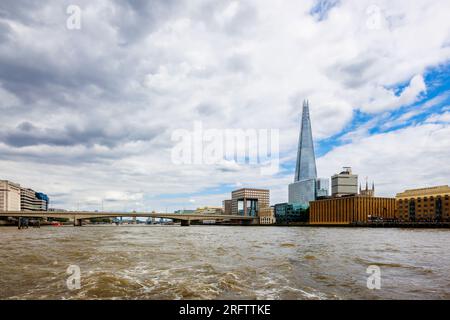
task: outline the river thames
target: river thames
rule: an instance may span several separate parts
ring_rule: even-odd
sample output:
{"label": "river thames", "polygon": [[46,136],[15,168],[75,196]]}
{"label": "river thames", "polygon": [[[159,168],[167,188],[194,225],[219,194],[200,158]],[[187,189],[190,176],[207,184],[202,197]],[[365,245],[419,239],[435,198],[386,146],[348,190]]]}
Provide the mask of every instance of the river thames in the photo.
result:
{"label": "river thames", "polygon": [[[422,229],[319,228],[299,227],[156,226],[130,225],[124,226],[47,227],[23,230],[7,227],[0,228],[0,298],[5,299],[450,299],[450,230]],[[367,267],[377,265],[381,271],[381,289],[367,289]],[[69,290],[66,281],[69,276],[66,272],[69,265],[79,266],[81,273],[79,290]]]}

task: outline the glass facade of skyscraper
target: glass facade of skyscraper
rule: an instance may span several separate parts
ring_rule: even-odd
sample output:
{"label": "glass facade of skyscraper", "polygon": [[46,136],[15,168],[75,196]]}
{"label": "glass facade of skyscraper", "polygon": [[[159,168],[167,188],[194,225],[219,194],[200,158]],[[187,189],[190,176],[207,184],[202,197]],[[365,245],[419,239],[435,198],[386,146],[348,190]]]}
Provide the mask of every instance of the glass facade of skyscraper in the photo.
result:
{"label": "glass facade of skyscraper", "polygon": [[300,134],[297,155],[294,183],[290,184],[288,188],[288,199],[289,204],[295,204],[308,206],[310,201],[314,201],[319,197],[324,197],[329,195],[329,183],[327,179],[317,179],[317,173],[311,125],[309,110],[309,104],[306,100],[303,105]]}

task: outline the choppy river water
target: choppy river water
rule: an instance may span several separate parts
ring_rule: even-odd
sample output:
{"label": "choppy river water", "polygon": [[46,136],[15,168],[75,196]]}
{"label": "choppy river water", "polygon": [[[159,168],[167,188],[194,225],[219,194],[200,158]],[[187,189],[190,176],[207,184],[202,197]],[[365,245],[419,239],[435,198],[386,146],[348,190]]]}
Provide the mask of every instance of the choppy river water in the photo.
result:
{"label": "choppy river water", "polygon": [[[450,299],[450,230],[282,227],[172,226],[137,226],[124,226],[46,227],[22,230],[6,227],[0,228],[0,298],[7,299],[423,299]],[[367,267],[377,265],[381,271],[381,288],[373,290],[367,288]],[[69,264],[80,267],[80,289],[70,290],[67,285]]]}

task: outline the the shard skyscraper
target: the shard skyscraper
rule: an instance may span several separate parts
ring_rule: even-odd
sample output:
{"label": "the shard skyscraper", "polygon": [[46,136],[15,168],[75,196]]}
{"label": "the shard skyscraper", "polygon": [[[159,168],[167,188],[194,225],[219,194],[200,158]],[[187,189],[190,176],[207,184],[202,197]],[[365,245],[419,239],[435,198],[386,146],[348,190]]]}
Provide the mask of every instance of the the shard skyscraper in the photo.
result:
{"label": "the shard skyscraper", "polygon": [[289,203],[294,204],[309,205],[309,201],[314,201],[319,196],[324,196],[328,195],[329,186],[326,179],[317,180],[317,173],[314,148],[309,110],[309,102],[304,100],[303,105],[301,121],[301,127],[298,146],[296,168],[295,172],[294,183],[289,185]]}
{"label": "the shard skyscraper", "polygon": [[294,183],[302,180],[317,179],[317,174],[314,149],[312,134],[311,124],[309,112],[309,102],[304,100],[303,105],[301,127],[298,146],[296,167]]}

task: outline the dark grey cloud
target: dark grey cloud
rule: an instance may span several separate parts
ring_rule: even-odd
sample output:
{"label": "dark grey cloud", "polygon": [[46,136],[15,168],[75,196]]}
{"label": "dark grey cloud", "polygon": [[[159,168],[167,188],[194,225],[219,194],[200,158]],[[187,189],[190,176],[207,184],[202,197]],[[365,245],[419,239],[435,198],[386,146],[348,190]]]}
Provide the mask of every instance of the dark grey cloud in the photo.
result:
{"label": "dark grey cloud", "polygon": [[6,22],[0,21],[0,43],[9,41],[11,40],[10,37],[12,30],[10,26]]}
{"label": "dark grey cloud", "polygon": [[107,153],[83,152],[76,154],[72,154],[68,155],[63,153],[46,152],[30,150],[23,150],[19,148],[2,148],[0,154],[0,160],[4,160],[28,163],[34,163],[48,165],[78,166],[94,164],[106,164],[123,157],[122,155],[110,152]]}
{"label": "dark grey cloud", "polygon": [[112,25],[116,27],[120,34],[120,45],[128,45],[150,34],[163,22],[183,8],[186,1],[180,0],[158,0],[160,1],[134,0],[125,1],[121,0],[114,0],[113,5],[115,9],[110,16],[110,21]]}
{"label": "dark grey cloud", "polygon": [[[0,23],[0,76],[0,85],[17,96],[28,106],[43,96],[55,105],[83,108],[80,104],[76,105],[72,102],[86,92],[86,88],[96,88],[102,101],[128,101],[133,99],[126,90],[125,84],[141,76],[146,70],[139,67],[138,51],[126,47],[152,32],[163,21],[169,18],[182,1],[111,1],[101,8],[94,2],[83,0],[75,2],[67,0],[63,1],[11,1],[7,0],[0,3],[0,16],[6,20]],[[67,16],[65,9],[71,4],[79,5],[82,10],[82,29],[78,31],[70,31],[65,27]],[[21,33],[15,33],[11,27],[12,23],[28,26],[34,37],[33,41],[23,41]],[[163,53],[159,52],[147,52],[147,58],[153,62],[146,68],[156,68]],[[85,15],[83,10],[92,9],[98,10],[98,17],[94,18]],[[118,30],[117,35],[110,34],[103,36],[102,32],[112,29]]]}
{"label": "dark grey cloud", "polygon": [[356,58],[349,62],[342,63],[334,65],[328,69],[327,74],[330,78],[338,80],[348,88],[355,89],[365,85],[368,81],[371,75],[370,73],[371,67],[377,63],[377,59],[373,54],[367,53]]}
{"label": "dark grey cloud", "polygon": [[15,129],[4,132],[0,132],[0,141],[12,147],[22,147],[38,145],[63,146],[73,146],[77,145],[92,146],[96,144],[113,148],[122,143],[136,141],[151,141],[162,132],[162,128],[152,128],[150,127],[138,130],[134,130],[126,126],[122,126],[112,131],[108,130],[108,123],[94,125],[92,123],[82,126],[74,124],[67,124],[62,128],[57,129],[49,128],[40,128],[29,122],[21,122]]}
{"label": "dark grey cloud", "polygon": [[40,8],[41,8],[46,4],[42,1],[24,0],[20,1],[14,0],[2,0],[0,3],[0,18],[4,19],[13,20],[18,20],[27,25],[36,22],[40,18],[33,14]]}
{"label": "dark grey cloud", "polygon": [[203,116],[209,116],[215,113],[217,108],[217,107],[214,106],[210,104],[203,103],[199,105],[198,105],[196,109],[197,109],[198,113]]}
{"label": "dark grey cloud", "polygon": [[248,56],[241,54],[235,54],[227,59],[226,64],[227,68],[232,72],[243,72],[241,73],[250,72],[251,70],[251,64],[250,59]]}

